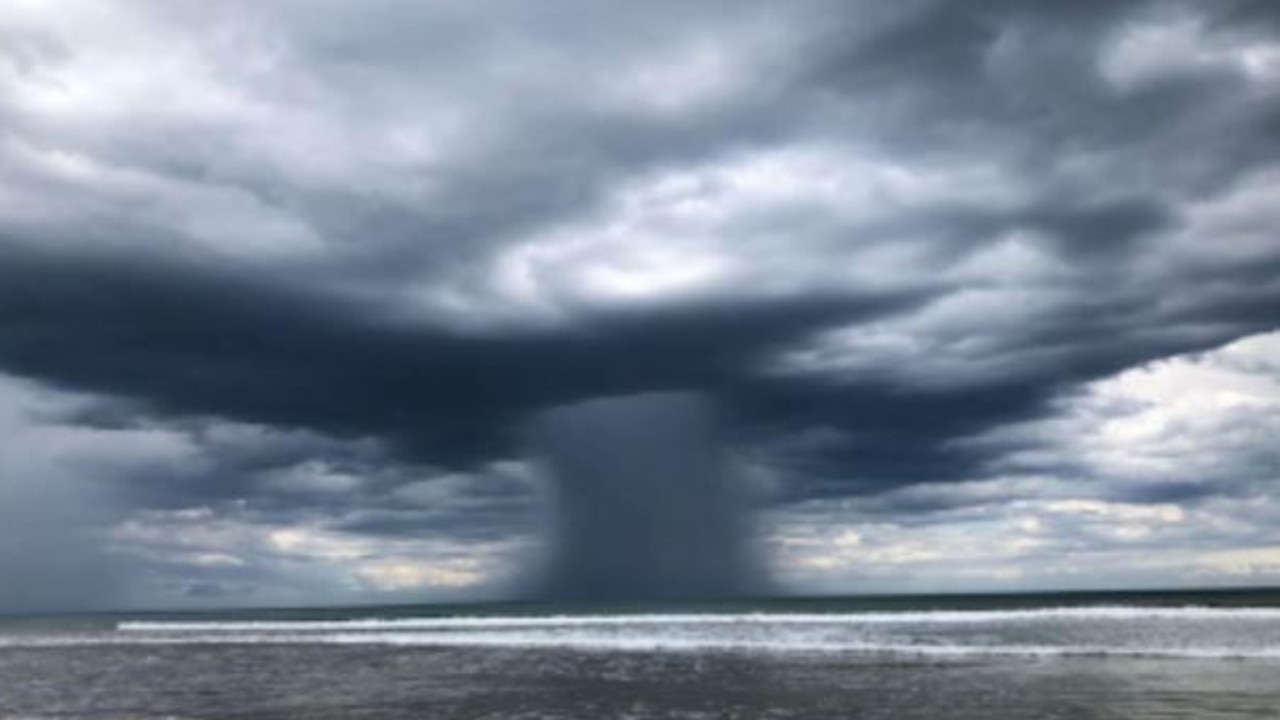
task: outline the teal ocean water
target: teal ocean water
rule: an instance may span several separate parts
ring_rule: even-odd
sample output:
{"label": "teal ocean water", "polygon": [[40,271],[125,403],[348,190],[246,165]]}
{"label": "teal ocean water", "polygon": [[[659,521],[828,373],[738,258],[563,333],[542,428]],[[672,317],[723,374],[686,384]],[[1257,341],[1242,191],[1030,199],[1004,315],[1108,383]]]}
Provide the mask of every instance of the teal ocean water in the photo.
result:
{"label": "teal ocean water", "polygon": [[16,617],[0,620],[0,718],[905,718],[1280,718],[1280,591],[1241,591],[781,599],[688,604],[604,605],[495,604]]}

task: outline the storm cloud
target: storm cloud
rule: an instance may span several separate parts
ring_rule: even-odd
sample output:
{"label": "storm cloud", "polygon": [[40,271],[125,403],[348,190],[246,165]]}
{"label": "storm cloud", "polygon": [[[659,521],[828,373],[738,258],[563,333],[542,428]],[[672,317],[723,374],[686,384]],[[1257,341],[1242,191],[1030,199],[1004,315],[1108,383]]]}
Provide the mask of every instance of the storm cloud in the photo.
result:
{"label": "storm cloud", "polygon": [[[77,462],[75,445],[4,443],[4,516],[26,505],[65,508],[66,540],[4,522],[5,547],[64,547],[68,571],[106,546],[77,537],[110,536],[111,597],[210,598],[249,602],[504,593],[535,585],[512,569],[543,551],[546,492],[527,458],[529,429],[551,408],[644,393],[696,393],[721,409],[725,447],[760,486],[779,572],[801,589],[894,585],[891,564],[927,538],[944,548],[992,501],[1035,505],[1007,527],[1062,531],[1057,557],[1129,547],[1123,537],[1086,532],[1097,517],[1193,517],[1198,507],[1261,528],[1240,498],[1273,490],[1277,461],[1265,438],[1182,422],[1179,433],[1117,441],[1103,432],[1137,404],[1177,407],[1173,395],[1117,396],[1114,384],[1200,358],[1239,363],[1280,327],[1280,155],[1280,14],[1270,2],[652,3],[629,9],[566,1],[525,8],[486,2],[453,6],[380,0],[368,3],[18,3],[0,21],[0,390],[58,400],[46,411],[5,415],[10,439],[51,427],[118,440],[118,462]],[[1253,552],[1257,578],[1280,572],[1279,537],[1204,531],[1175,537],[1183,551]],[[1255,363],[1232,411],[1273,420],[1274,366]],[[1105,576],[996,577],[976,554],[958,585],[1107,582]],[[1099,454],[1165,456],[1190,443],[1208,463],[1102,463]],[[1168,580],[1232,581],[1170,561]],[[940,535],[896,535],[936,520]],[[24,551],[3,572],[22,576]]]}

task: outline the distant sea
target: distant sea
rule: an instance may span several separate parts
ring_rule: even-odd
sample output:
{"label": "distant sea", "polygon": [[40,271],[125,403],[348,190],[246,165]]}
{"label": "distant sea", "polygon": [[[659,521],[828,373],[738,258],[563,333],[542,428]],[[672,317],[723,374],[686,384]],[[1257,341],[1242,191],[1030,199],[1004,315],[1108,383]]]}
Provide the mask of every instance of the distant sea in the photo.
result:
{"label": "distant sea", "polygon": [[7,720],[188,718],[431,719],[781,718],[1168,719],[1280,718],[1280,590],[779,599],[692,604],[596,605],[510,604],[0,617],[0,718]]}

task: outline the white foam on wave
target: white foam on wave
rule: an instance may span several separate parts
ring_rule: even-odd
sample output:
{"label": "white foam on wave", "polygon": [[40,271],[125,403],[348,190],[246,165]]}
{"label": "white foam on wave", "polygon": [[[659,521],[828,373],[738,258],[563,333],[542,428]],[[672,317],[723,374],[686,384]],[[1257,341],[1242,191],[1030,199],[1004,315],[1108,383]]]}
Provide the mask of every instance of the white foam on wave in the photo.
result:
{"label": "white foam on wave", "polygon": [[737,651],[764,654],[795,653],[837,653],[849,655],[901,655],[944,658],[995,656],[1070,656],[1203,658],[1280,658],[1280,608],[1094,606],[1021,609],[818,613],[687,613],[537,616],[473,616],[299,620],[126,621],[109,630],[47,635],[0,635],[0,648],[123,645],[364,645],[460,648],[562,649],[609,652]]}
{"label": "white foam on wave", "polygon": [[124,632],[230,632],[263,631],[300,632],[494,629],[642,626],[787,625],[837,625],[934,624],[945,625],[1047,622],[1070,620],[1125,621],[1142,620],[1215,621],[1280,621],[1280,608],[1226,608],[1195,606],[1172,607],[1093,606],[995,610],[947,610],[835,613],[714,613],[512,616],[458,616],[395,618],[367,618],[319,621],[288,620],[280,621],[126,621],[118,624],[117,629]]}
{"label": "white foam on wave", "polygon": [[[1094,656],[1196,658],[1280,658],[1280,646],[1243,648],[1226,646],[1200,647],[1150,645],[1133,647],[1088,645],[1018,644],[1009,643],[979,644],[932,642],[894,642],[831,638],[774,637],[769,638],[627,635],[511,633],[452,633],[444,635],[425,633],[387,633],[379,637],[377,642],[397,646],[496,647],[523,649],[564,649],[593,651],[656,652],[731,651],[767,654],[830,654],[899,655],[933,657],[1032,656],[1041,657]],[[337,644],[358,644],[367,642],[367,636],[359,634],[333,634],[325,636],[325,642]]]}
{"label": "white foam on wave", "polygon": [[58,648],[104,646],[210,645],[374,645],[403,647],[553,649],[604,652],[684,652],[707,651],[746,652],[765,654],[827,654],[909,656],[930,658],[1019,657],[1102,657],[1216,659],[1280,659],[1280,644],[1256,647],[1159,645],[1107,646],[1092,644],[1047,644],[935,642],[892,642],[834,638],[772,637],[620,635],[609,635],[587,632],[446,632],[395,632],[323,632],[301,633],[261,632],[162,635],[135,633],[53,636],[19,636],[0,639],[0,648]]}
{"label": "white foam on wave", "polygon": [[[594,651],[659,652],[723,651],[745,651],[763,653],[898,655],[947,658],[1013,656],[1056,657],[1085,656],[1195,658],[1280,658],[1280,647],[1247,648],[1229,647],[1191,647],[1169,646],[1115,647],[1092,645],[918,643],[783,639],[760,640],[756,639],[655,637],[547,636],[501,636],[490,634],[453,634],[444,637],[424,634],[405,633],[382,636],[378,642],[397,646],[498,647],[533,649],[568,649]],[[358,644],[366,641],[361,635],[331,635],[326,641],[338,644]]]}

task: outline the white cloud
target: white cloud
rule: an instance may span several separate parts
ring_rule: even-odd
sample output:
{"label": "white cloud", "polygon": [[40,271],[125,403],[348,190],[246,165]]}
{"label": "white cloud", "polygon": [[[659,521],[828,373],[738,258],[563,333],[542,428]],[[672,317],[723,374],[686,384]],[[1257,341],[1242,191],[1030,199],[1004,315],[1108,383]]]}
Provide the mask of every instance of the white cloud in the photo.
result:
{"label": "white cloud", "polygon": [[421,560],[411,559],[394,559],[377,562],[363,566],[357,570],[357,574],[376,588],[385,591],[421,590],[436,588],[472,588],[485,580],[485,575],[478,567],[478,561],[470,558],[460,558],[447,563],[429,564]]}
{"label": "white cloud", "polygon": [[[1007,458],[1007,465],[1057,463],[1067,466],[1084,466],[1089,476],[1122,488],[1148,483],[1177,482],[1212,485],[1224,476],[1239,484],[1274,483],[1280,479],[1280,452],[1273,443],[1280,430],[1280,331],[1245,338],[1211,352],[1159,360],[1092,384],[1062,400],[1060,414],[1050,419],[995,431],[990,439],[1017,437],[1030,440],[1028,448]],[[1242,488],[1215,488],[1217,491],[1238,491]]]}
{"label": "white cloud", "polygon": [[138,512],[118,524],[111,533],[115,553],[146,562],[150,573],[133,577],[132,595],[150,597],[149,604],[188,605],[211,601],[205,597],[184,595],[189,585],[227,587],[228,592],[211,600],[220,604],[303,603],[408,599],[443,599],[463,590],[478,597],[498,591],[511,581],[516,571],[512,566],[520,552],[520,538],[469,543],[445,538],[424,539],[356,533],[333,529],[324,513],[312,512],[275,518],[234,505],[216,509],[210,507]]}
{"label": "white cloud", "polygon": [[502,249],[491,261],[486,279],[460,296],[429,289],[422,294],[426,303],[445,301],[474,312],[516,315],[531,310],[551,319],[568,317],[583,308],[673,303],[706,298],[764,298],[854,288],[863,293],[897,290],[931,281],[939,266],[934,230],[898,231],[892,226],[904,213],[921,212],[943,203],[1013,208],[1021,199],[1018,186],[996,162],[963,163],[894,159],[864,147],[838,143],[800,143],[726,154],[697,164],[665,167],[619,184],[593,213],[562,222]]}
{"label": "white cloud", "polygon": [[1134,22],[1120,32],[1100,60],[1101,73],[1116,87],[1127,90],[1164,79],[1207,70],[1234,72],[1259,83],[1271,83],[1280,77],[1280,45],[1261,37],[1241,36],[1238,32],[1214,31],[1205,20],[1184,10],[1152,15]]}
{"label": "white cloud", "polygon": [[[1275,500],[1280,474],[1280,331],[1244,338],[1216,350],[1155,361],[1096,382],[1062,399],[1056,417],[999,429],[969,442],[1016,447],[992,467],[1003,474],[963,482],[912,485],[865,497],[811,501],[773,512],[767,540],[780,575],[798,587],[820,590],[890,591],[999,588],[1069,588],[1264,583],[1279,581],[1280,503]],[[1160,500],[1161,487],[1198,487],[1191,496]]]}

